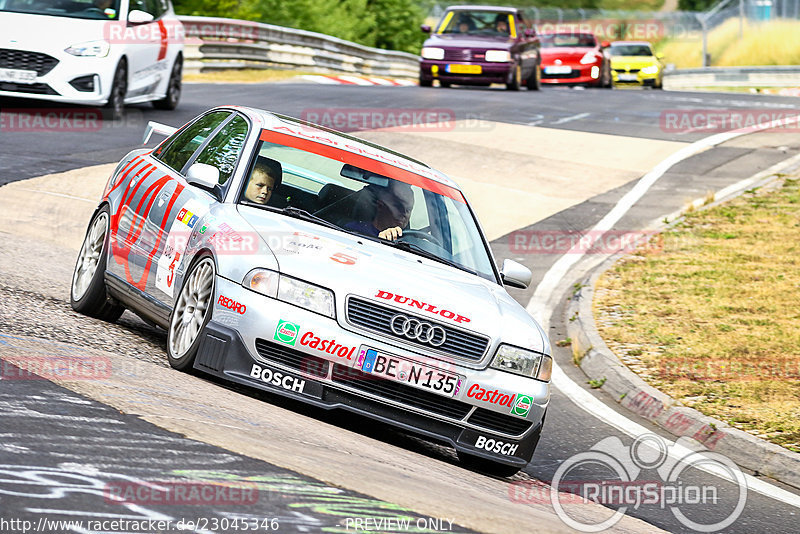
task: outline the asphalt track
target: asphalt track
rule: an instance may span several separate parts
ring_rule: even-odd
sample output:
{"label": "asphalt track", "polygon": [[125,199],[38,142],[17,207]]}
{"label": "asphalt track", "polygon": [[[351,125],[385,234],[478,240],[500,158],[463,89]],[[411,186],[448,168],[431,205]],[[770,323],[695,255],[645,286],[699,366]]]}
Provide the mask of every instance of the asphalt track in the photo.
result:
{"label": "asphalt track", "polygon": [[[495,122],[663,141],[690,142],[704,137],[708,132],[666,132],[659,120],[665,111],[679,109],[799,109],[792,98],[628,91],[582,91],[546,88],[540,93],[509,93],[497,90],[332,87],[308,85],[276,84],[267,86],[188,85],[181,108],[171,114],[133,107],[126,123],[108,124],[93,132],[6,132],[0,133],[0,183],[112,161],[137,144],[145,121],[157,120],[177,125],[214,104],[231,103],[260,106],[296,116],[323,108],[387,108],[444,109],[489,137],[498,132]],[[276,476],[299,476],[243,456],[216,450],[194,458],[185,450],[204,449],[198,442],[170,437],[171,462],[155,452],[164,433],[132,417],[110,413],[108,408],[42,381],[2,382],[3,434],[0,462],[11,466],[13,481],[25,480],[21,467],[27,465],[41,470],[60,469],[72,474],[83,465],[94,466],[101,460],[120,467],[117,473],[148,480],[203,470],[217,457],[227,459],[216,471],[247,478],[266,472]],[[68,279],[72,259],[62,260],[70,252],[51,247],[47,252],[35,244],[4,233],[8,253],[0,265],[1,296],[0,332],[8,336],[64,339],[86,347],[108,348],[108,341],[85,320],[71,316],[55,283],[26,283],[19,272],[28,272],[51,280]],[[800,147],[800,136],[792,132],[749,135],[693,157],[672,168],[615,226],[620,230],[640,229],[709,191],[715,191],[794,155]],[[634,440],[588,414],[556,389],[542,441],[525,473],[540,481],[550,481],[561,464],[606,438],[617,436],[625,446]],[[590,229],[633,186],[630,180],[522,228],[523,232],[570,232]],[[797,532],[797,508],[750,491],[743,512],[726,532]],[[364,430],[358,423],[326,415],[324,421],[377,441],[377,447],[394,448],[449,464],[453,461],[446,451],[386,428]],[[120,329],[120,351],[146,361],[157,361],[164,335],[128,317]],[[495,255],[524,261],[534,272],[534,285],[559,256],[517,246],[514,235],[502,235],[492,242]],[[721,501],[684,510],[698,520],[724,519],[739,497],[734,486],[714,479]],[[332,525],[330,515],[311,513],[306,524],[290,514],[291,506],[283,507],[270,501],[257,512],[267,518],[271,513],[284,519],[287,530],[316,530]],[[672,532],[692,532],[666,508],[644,505],[627,513]],[[46,508],[33,504],[31,493],[8,500],[8,476],[0,484],[2,510],[14,510],[33,518],[42,517]],[[569,349],[554,348],[559,363],[578,384],[586,380],[570,363]],[[136,455],[123,453],[128,429],[150,444],[136,445]],[[563,339],[565,329],[557,309],[551,321],[551,340]],[[271,398],[267,400],[317,423],[318,415]],[[711,484],[708,474],[697,473],[687,477],[687,483]],[[524,305],[532,294],[533,288],[511,293]],[[74,495],[75,501],[58,503],[77,511],[87,503]],[[4,114],[11,108],[31,107],[30,103],[2,102]],[[583,474],[589,479],[602,479],[609,474],[595,470]],[[615,409],[616,403],[591,389],[591,393]],[[638,530],[640,525],[620,523],[616,529]],[[28,343],[27,339],[6,339],[4,345]],[[50,336],[48,330],[66,329],[62,336]],[[176,510],[170,512],[177,516],[198,510]],[[302,484],[312,486],[319,483],[306,477]],[[123,430],[117,439],[107,428]],[[377,501],[370,504],[377,510],[384,506]],[[354,498],[376,499],[355,493]],[[436,158],[423,158],[436,166]],[[42,431],[44,421],[53,423]]]}

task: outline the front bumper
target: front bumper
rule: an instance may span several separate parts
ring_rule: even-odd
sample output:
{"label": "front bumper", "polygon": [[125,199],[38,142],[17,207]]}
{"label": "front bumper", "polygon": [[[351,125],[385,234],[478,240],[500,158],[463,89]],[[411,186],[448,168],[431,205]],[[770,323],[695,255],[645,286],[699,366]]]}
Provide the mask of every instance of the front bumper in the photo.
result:
{"label": "front bumper", "polygon": [[[538,441],[550,393],[550,384],[491,369],[479,369],[438,361],[385,342],[377,336],[369,336],[343,328],[336,321],[250,291],[218,276],[216,301],[211,321],[206,326],[195,363],[195,368],[230,381],[293,398],[327,410],[341,409],[367,416],[449,444],[459,451],[509,465],[522,467],[530,461]],[[455,397],[447,397],[400,382],[381,378],[360,370],[358,354],[364,346],[463,376],[465,381]],[[477,383],[481,389],[523,393],[533,399],[526,417],[511,415],[509,408],[476,399]],[[307,333],[319,339],[334,340],[345,349],[332,354],[310,346],[302,337]],[[277,331],[280,320],[298,327],[293,345],[277,340]],[[220,294],[243,305],[244,314],[219,306]]]}
{"label": "front bumper", "polygon": [[[644,74],[640,71],[636,73],[630,73],[620,72],[612,70],[612,77],[614,85],[625,86],[648,86],[653,87],[658,85],[659,77],[659,73],[653,74]],[[620,75],[624,76],[629,75],[631,79],[624,79],[620,80]],[[631,78],[635,74],[636,78],[635,79]]]}
{"label": "front bumper", "polygon": [[[118,59],[110,54],[104,58],[78,57],[62,52],[7,49],[20,54],[45,54],[58,61],[48,72],[40,72],[32,83],[0,81],[0,96],[37,99],[77,104],[103,106],[108,100]],[[86,79],[91,80],[91,90],[79,90],[87,88]],[[7,68],[17,68],[12,62]]]}
{"label": "front bumper", "polygon": [[[493,83],[508,83],[511,79],[513,63],[509,62],[504,63],[484,62],[459,62],[439,60],[421,60],[420,67],[420,79],[425,81],[432,80],[440,80],[454,84],[469,85],[483,85]],[[448,72],[448,67],[453,68],[454,65],[461,66],[480,67],[481,71],[479,74],[468,74]]]}
{"label": "front bumper", "polygon": [[[576,64],[574,65],[568,65],[571,69],[570,74],[546,74],[547,67],[552,65],[543,65],[542,70],[541,83],[546,84],[601,84],[601,65],[584,65]],[[592,72],[593,67],[597,70],[597,75],[593,77]]]}

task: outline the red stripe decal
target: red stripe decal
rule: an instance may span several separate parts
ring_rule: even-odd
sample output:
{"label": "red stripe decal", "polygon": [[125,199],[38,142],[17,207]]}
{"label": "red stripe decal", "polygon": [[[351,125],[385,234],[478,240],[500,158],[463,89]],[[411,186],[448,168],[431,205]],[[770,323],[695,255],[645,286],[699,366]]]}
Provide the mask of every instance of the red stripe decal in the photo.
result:
{"label": "red stripe decal", "polygon": [[165,25],[163,20],[159,20],[158,25],[160,36],[160,47],[157,60],[160,61],[166,57],[168,44],[168,33]]}

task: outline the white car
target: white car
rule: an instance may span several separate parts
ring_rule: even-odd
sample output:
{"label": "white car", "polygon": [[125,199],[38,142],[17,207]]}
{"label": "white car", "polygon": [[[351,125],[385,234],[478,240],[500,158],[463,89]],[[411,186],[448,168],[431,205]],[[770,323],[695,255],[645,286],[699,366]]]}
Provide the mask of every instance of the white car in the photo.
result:
{"label": "white car", "polygon": [[508,258],[498,267],[464,194],[450,178],[418,161],[351,136],[258,109],[227,106],[209,110],[180,129],[149,123],[145,139],[153,132],[171,135],[155,149],[136,149],[123,158],[111,176],[90,225],[74,271],[70,302],[76,311],[114,322],[126,308],[167,329],[167,359],[175,369],[201,371],[234,383],[287,396],[325,410],[344,410],[392,424],[454,447],[462,461],[482,471],[509,477],[528,464],[538,443],[550,397],[551,349],[545,332],[503,287],[527,288],[532,272]]}
{"label": "white car", "polygon": [[175,15],[169,0],[0,0],[0,96],[11,96],[107,107],[111,119],[122,116],[125,104],[148,102],[161,109],[175,109],[180,98],[183,55],[183,27]]}

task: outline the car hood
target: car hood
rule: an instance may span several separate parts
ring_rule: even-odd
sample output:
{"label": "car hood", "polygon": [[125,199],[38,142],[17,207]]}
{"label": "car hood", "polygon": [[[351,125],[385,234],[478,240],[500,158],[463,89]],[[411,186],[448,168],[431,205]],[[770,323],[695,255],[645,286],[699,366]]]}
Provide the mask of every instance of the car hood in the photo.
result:
{"label": "car hood", "polygon": [[613,68],[629,68],[640,69],[647,66],[654,65],[658,63],[656,58],[652,56],[615,56],[611,58],[611,63]]}
{"label": "car hood", "polygon": [[551,61],[557,58],[564,60],[572,60],[579,61],[588,52],[594,52],[595,48],[583,47],[550,47],[546,48],[541,48],[540,53],[543,60],[549,60]]}
{"label": "car hood", "polygon": [[56,46],[62,49],[78,43],[103,39],[108,34],[110,25],[120,22],[100,19],[85,19],[4,12],[0,12],[0,25],[3,29],[0,48],[11,42],[15,48],[45,50]]}
{"label": "car hood", "polygon": [[488,36],[477,36],[454,34],[437,34],[427,39],[423,46],[428,47],[460,48],[481,49],[491,49],[510,50],[514,43],[514,40],[510,38],[503,39],[503,38]]}
{"label": "car hood", "polygon": [[[254,208],[239,205],[239,212],[269,246],[277,259],[281,273],[332,289],[336,297],[337,317],[343,318],[345,299],[348,295],[359,296],[396,309],[489,336],[493,339],[514,337],[514,343],[540,351],[549,351],[549,346],[536,322],[500,285],[463,271],[365,238],[361,238],[319,225]],[[411,298],[426,305],[421,309],[411,303]]]}

